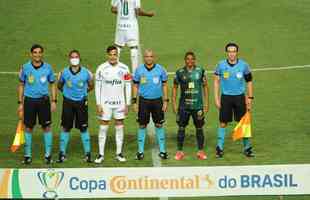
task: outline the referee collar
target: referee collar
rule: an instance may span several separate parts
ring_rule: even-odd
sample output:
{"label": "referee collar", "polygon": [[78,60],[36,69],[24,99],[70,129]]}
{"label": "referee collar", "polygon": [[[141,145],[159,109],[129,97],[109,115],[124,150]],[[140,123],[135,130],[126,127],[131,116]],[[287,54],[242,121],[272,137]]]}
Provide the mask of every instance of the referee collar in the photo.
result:
{"label": "referee collar", "polygon": [[156,66],[156,64],[155,62],[151,68],[148,68],[146,64],[144,64],[144,67],[149,71],[153,70]]}
{"label": "referee collar", "polygon": [[81,70],[81,66],[79,66],[79,68],[75,73],[73,70],[71,65],[69,68],[70,72],[74,75],[78,74]]}
{"label": "referee collar", "polygon": [[34,66],[33,62],[31,60],[31,65],[32,65],[34,69],[38,69],[42,67],[44,64],[44,62],[42,60],[40,66]]}
{"label": "referee collar", "polygon": [[226,59],[227,64],[231,67],[233,67],[238,64],[239,60],[237,57],[237,62],[234,64],[230,63],[228,59]]}

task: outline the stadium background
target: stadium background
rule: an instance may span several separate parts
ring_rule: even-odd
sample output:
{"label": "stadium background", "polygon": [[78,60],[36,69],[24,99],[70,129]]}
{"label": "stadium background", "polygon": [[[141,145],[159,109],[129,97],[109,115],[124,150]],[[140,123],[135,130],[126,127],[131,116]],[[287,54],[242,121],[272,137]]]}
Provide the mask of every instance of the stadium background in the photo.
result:
{"label": "stadium background", "polygon": [[[212,71],[217,62],[225,56],[223,46],[230,41],[234,41],[241,45],[240,56],[248,61],[253,69],[269,67],[303,66],[310,63],[310,2],[306,0],[279,0],[275,1],[261,0],[257,1],[249,0],[232,1],[228,0],[145,0],[141,2],[144,9],[156,11],[155,18],[140,18],[141,48],[153,48],[157,54],[159,63],[163,64],[169,72],[173,72],[183,64],[183,57],[186,50],[194,50],[197,54],[199,64],[205,66],[207,70]],[[37,0],[20,1],[16,0],[0,0],[0,53],[1,57],[0,68],[0,103],[1,109],[0,122],[0,168],[21,167],[44,168],[43,157],[42,134],[38,127],[34,133],[33,150],[33,163],[30,167],[21,165],[22,151],[13,154],[8,151],[13,139],[17,122],[16,112],[17,104],[16,90],[18,82],[16,74],[6,72],[16,72],[21,64],[28,60],[29,47],[34,43],[41,43],[45,48],[45,60],[53,65],[55,72],[59,72],[67,63],[67,52],[72,49],[80,49],[83,61],[93,73],[99,64],[105,61],[105,48],[114,42],[115,16],[110,13],[110,0],[47,0],[43,1]],[[170,106],[166,124],[170,159],[162,162],[162,166],[196,166],[277,164],[310,163],[310,134],[309,111],[310,94],[308,78],[310,68],[286,70],[262,71],[254,72],[254,92],[253,127],[254,135],[253,142],[257,158],[247,159],[241,154],[242,148],[239,142],[233,143],[228,135],[226,141],[225,158],[219,160],[215,158],[216,131],[218,122],[217,112],[213,103],[212,75],[209,76],[211,108],[207,116],[205,131],[209,158],[205,161],[199,161],[195,158],[196,142],[193,125],[188,127],[185,145],[186,159],[180,163],[172,159],[175,152],[177,126]],[[152,155],[153,141],[148,141],[145,159],[141,161],[134,160],[137,145],[135,136],[136,132],[135,114],[131,112],[126,122],[125,154],[129,160],[125,164],[114,161],[115,144],[114,139],[114,130],[112,126],[109,131],[108,143],[106,147],[106,161],[99,167],[132,167],[153,166]],[[76,130],[72,132],[69,147],[68,162],[52,167],[98,167],[94,164],[86,164],[82,162],[82,149],[79,135]],[[94,157],[97,153],[97,139],[98,125],[95,114],[94,93],[91,92],[89,105],[90,129]],[[60,128],[61,95],[57,111],[53,116],[54,150],[55,159],[58,151],[58,135]],[[227,197],[219,198],[188,198],[187,199],[244,200],[250,197]],[[130,65],[129,51],[124,50],[120,59]],[[283,199],[296,200],[310,200],[310,196],[290,196]],[[265,196],[249,198],[263,200],[277,199],[277,197]],[[170,87],[172,83],[173,76],[170,75]]]}

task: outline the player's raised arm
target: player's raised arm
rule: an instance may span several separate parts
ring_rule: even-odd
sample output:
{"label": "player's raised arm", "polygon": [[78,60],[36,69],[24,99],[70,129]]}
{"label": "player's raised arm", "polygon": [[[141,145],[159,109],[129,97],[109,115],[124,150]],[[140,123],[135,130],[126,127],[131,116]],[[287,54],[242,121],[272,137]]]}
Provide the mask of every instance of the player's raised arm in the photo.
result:
{"label": "player's raised arm", "polygon": [[114,14],[117,14],[117,7],[112,6],[111,8],[111,12]]}
{"label": "player's raised arm", "polygon": [[117,9],[118,11],[117,7],[119,2],[117,1],[119,0],[112,0],[111,3],[111,11],[113,14],[117,14],[118,13]]}
{"label": "player's raised arm", "polygon": [[143,16],[152,17],[156,14],[153,12],[149,12],[142,10],[144,9],[138,8],[136,10],[136,15],[139,16]]}

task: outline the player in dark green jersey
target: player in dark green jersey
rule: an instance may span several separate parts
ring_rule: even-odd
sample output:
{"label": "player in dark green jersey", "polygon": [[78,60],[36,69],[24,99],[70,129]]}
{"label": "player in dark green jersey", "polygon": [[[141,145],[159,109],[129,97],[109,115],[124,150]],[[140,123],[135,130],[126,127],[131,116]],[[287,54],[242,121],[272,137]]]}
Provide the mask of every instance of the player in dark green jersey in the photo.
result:
{"label": "player in dark green jersey", "polygon": [[[198,150],[197,157],[198,159],[203,160],[207,158],[206,154],[203,150],[204,146],[204,135],[203,130],[204,120],[204,116],[208,111],[209,106],[208,93],[207,74],[205,70],[201,67],[196,65],[196,58],[194,53],[190,51],[185,54],[185,66],[177,70],[174,80],[172,99],[174,113],[175,112],[177,115],[178,132],[177,137],[177,146],[178,150],[175,156],[175,160],[182,160],[185,155],[183,151],[183,146],[185,135],[185,129],[188,124],[190,117],[192,117],[194,124],[196,128],[196,134]],[[178,107],[176,100],[178,89],[180,85],[180,93],[181,91]]]}

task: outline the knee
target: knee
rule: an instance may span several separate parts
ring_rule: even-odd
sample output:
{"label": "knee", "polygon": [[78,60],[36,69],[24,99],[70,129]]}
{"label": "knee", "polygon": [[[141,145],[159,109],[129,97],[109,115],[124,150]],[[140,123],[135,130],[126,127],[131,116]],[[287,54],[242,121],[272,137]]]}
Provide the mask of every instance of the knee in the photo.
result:
{"label": "knee", "polygon": [[227,123],[221,122],[220,123],[220,127],[222,128],[226,128],[227,127]]}
{"label": "knee", "polygon": [[157,128],[162,128],[164,126],[162,124],[156,123],[155,126]]}
{"label": "knee", "polygon": [[139,127],[141,129],[145,129],[147,125],[144,125],[140,124]]}
{"label": "knee", "polygon": [[87,127],[80,127],[80,132],[83,133],[87,131]]}
{"label": "knee", "polygon": [[51,129],[50,126],[45,126],[47,127],[42,127],[42,128],[44,132],[48,132],[52,130]]}
{"label": "knee", "polygon": [[109,125],[109,121],[101,120],[100,121],[100,125],[107,126]]}
{"label": "knee", "polygon": [[62,127],[63,132],[70,132],[71,130],[71,128]]}
{"label": "knee", "polygon": [[185,131],[185,127],[183,126],[179,126],[178,130],[180,131],[178,132],[184,132]]}
{"label": "knee", "polygon": [[34,128],[26,127],[25,129],[28,133],[32,133],[33,129]]}
{"label": "knee", "polygon": [[120,126],[123,125],[123,120],[116,120],[115,123],[116,126]]}

